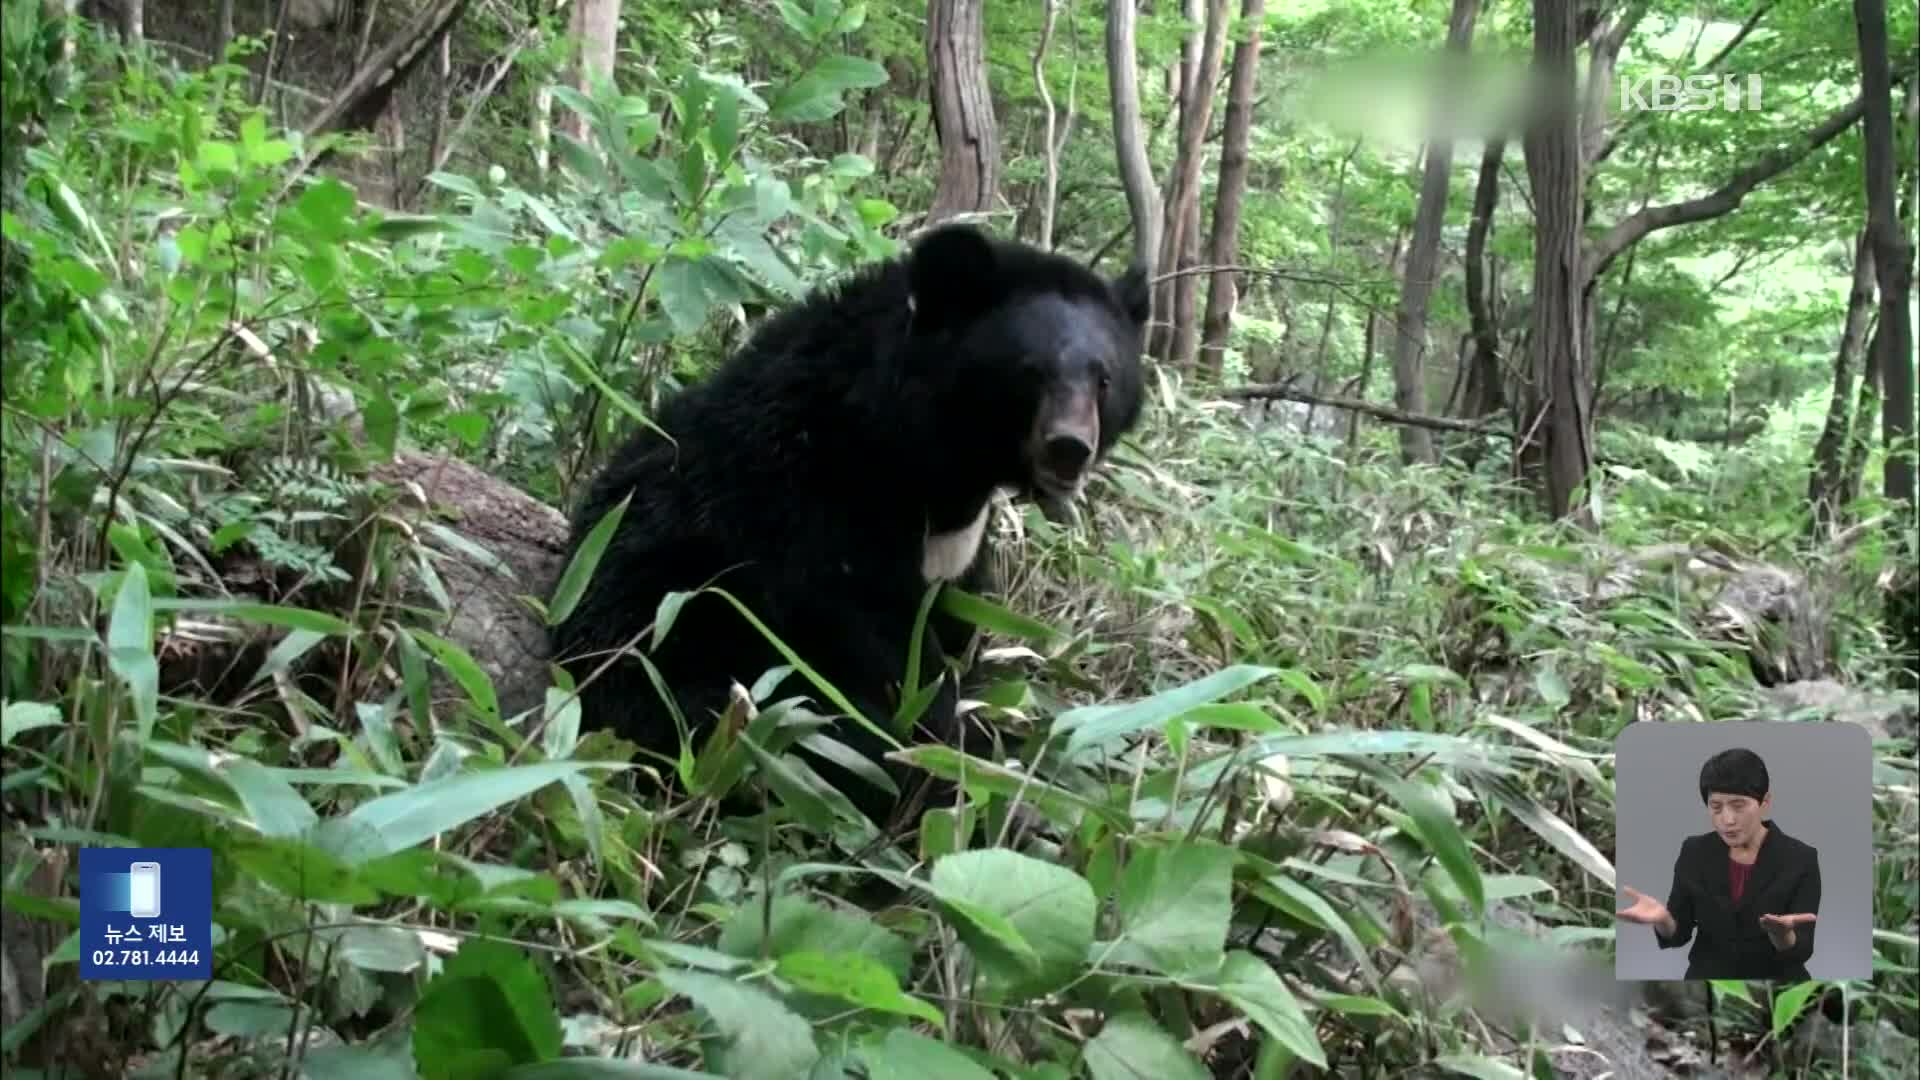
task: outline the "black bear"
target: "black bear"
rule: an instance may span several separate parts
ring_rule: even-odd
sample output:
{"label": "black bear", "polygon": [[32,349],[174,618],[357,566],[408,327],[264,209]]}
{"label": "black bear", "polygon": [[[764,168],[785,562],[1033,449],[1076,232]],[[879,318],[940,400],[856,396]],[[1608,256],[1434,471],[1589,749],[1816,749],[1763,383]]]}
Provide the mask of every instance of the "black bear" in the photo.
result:
{"label": "black bear", "polygon": [[[663,594],[714,585],[731,593],[875,724],[891,731],[919,605],[936,580],[979,590],[985,525],[995,490],[1056,501],[1077,495],[1091,469],[1139,419],[1143,397],[1140,361],[1150,296],[1145,270],[1136,264],[1111,281],[1070,259],[958,225],[927,233],[906,256],[871,265],[767,320],[715,374],[665,401],[652,421],[670,437],[644,427],[592,481],[573,515],[571,550],[623,497],[632,497],[583,597],[551,634],[553,657],[581,681],[653,620]],[[724,598],[703,593],[684,605],[657,651],[638,643],[673,694],[696,747],[727,701],[730,681],[748,687],[784,658]],[[583,728],[611,728],[646,749],[676,758],[681,732],[644,667],[627,656],[581,690]],[[808,763],[878,823],[892,815],[893,797],[823,757]],[[940,675],[946,657],[964,646],[965,624],[937,616],[923,637],[921,683]],[[925,737],[953,739],[957,693],[947,680],[919,721]],[[888,747],[863,726],[842,716],[829,735],[877,763]],[[796,672],[775,696],[809,695],[822,716],[836,711]]]}

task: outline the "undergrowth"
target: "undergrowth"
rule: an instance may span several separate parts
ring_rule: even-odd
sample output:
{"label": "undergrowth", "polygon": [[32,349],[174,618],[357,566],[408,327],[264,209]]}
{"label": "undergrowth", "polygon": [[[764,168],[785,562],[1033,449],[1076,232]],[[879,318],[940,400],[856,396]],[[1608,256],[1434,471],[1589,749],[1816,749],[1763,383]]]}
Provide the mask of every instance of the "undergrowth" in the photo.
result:
{"label": "undergrowth", "polygon": [[[444,215],[383,219],[325,177],[287,185],[306,147],[268,130],[225,70],[117,75],[103,52],[80,55],[81,84],[9,124],[35,136],[6,179],[5,730],[8,913],[54,929],[46,1004],[3,1034],[9,1055],[37,1048],[88,1074],[374,1076],[1284,1076],[1313,1067],[1375,1077],[1437,1067],[1477,1076],[1546,1075],[1605,1017],[1588,965],[1609,969],[1614,903],[1612,740],[1629,722],[1755,718],[1770,708],[1742,646],[1706,631],[1713,581],[1685,565],[1703,551],[1783,554],[1768,508],[1796,496],[1770,441],[1680,461],[1653,444],[1623,446],[1597,534],[1541,524],[1490,441],[1478,467],[1402,468],[1385,434],[1350,446],[1263,422],[1165,374],[1154,377],[1147,423],[1067,523],[1011,506],[996,515],[1006,593],[969,611],[991,631],[973,704],[996,723],[1003,745],[903,752],[967,790],[900,844],[885,844],[785,748],[820,721],[797,702],[750,701],[742,738],[702,745],[683,771],[695,795],[669,800],[614,738],[584,733],[564,685],[520,717],[502,711],[490,675],[425,608],[382,591],[427,565],[424,533],[371,506],[367,466],[404,450],[460,454],[563,506],[594,454],[720,350],[719,323],[892,249],[889,207],[858,195],[864,160],[771,159],[760,119],[777,111],[827,117],[874,73],[832,52],[833,20],[794,19],[813,73],[763,98],[726,72],[696,72],[625,99],[577,99],[596,141],[567,146],[568,182],[537,194],[504,177],[439,176]],[[78,983],[71,851],[81,845],[206,846],[214,852],[215,976],[202,984]],[[1783,1069],[1790,1028],[1842,998],[1851,1016],[1913,1034],[1916,950],[1913,770],[1885,745],[1876,772],[1875,979],[1727,989],[1718,1022]],[[1872,538],[1841,553],[1793,552],[1835,602],[1843,674],[1872,688],[1887,670],[1870,614],[1888,555]],[[1556,1011],[1424,980],[1434,935],[1481,976],[1543,961],[1574,1004]],[[271,628],[271,648],[246,656],[237,698],[161,692],[179,650],[216,648],[236,628]],[[1701,477],[1741,477],[1740,493],[1704,519],[1685,491]],[[759,795],[764,814],[721,817],[720,796]],[[8,34],[9,87],[36,39]],[[578,1054],[625,1059],[627,1071],[591,1071]]]}

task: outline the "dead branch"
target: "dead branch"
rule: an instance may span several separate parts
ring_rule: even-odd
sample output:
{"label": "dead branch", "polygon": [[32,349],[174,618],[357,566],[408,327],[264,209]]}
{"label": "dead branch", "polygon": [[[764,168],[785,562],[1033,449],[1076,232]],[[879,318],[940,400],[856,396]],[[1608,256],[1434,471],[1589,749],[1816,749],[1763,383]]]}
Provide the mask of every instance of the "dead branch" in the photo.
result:
{"label": "dead branch", "polygon": [[1410,413],[1352,398],[1319,395],[1283,384],[1236,386],[1222,390],[1219,396],[1231,400],[1251,400],[1274,399],[1342,409],[1370,416],[1387,422],[1436,430],[1513,439],[1512,431],[1461,420]]}

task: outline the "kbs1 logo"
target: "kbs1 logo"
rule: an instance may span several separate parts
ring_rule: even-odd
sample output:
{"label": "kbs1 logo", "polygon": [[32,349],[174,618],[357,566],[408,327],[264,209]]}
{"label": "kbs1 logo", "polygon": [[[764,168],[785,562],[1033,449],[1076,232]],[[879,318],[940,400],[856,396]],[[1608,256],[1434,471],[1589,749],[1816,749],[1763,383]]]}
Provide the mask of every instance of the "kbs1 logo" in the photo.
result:
{"label": "kbs1 logo", "polygon": [[1734,76],[1657,74],[1634,80],[1621,80],[1620,109],[1665,112],[1697,112],[1717,109],[1732,112],[1761,110],[1763,84],[1760,75]]}

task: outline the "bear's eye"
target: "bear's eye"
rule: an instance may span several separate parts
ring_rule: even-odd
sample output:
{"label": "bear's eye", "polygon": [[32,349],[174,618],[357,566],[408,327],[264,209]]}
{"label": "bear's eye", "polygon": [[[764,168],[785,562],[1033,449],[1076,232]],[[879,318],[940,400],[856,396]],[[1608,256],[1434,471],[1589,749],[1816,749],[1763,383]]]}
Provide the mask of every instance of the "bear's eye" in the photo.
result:
{"label": "bear's eye", "polygon": [[1111,375],[1105,367],[1101,367],[1096,369],[1095,375],[1099,391],[1104,394],[1110,387],[1111,383]]}

